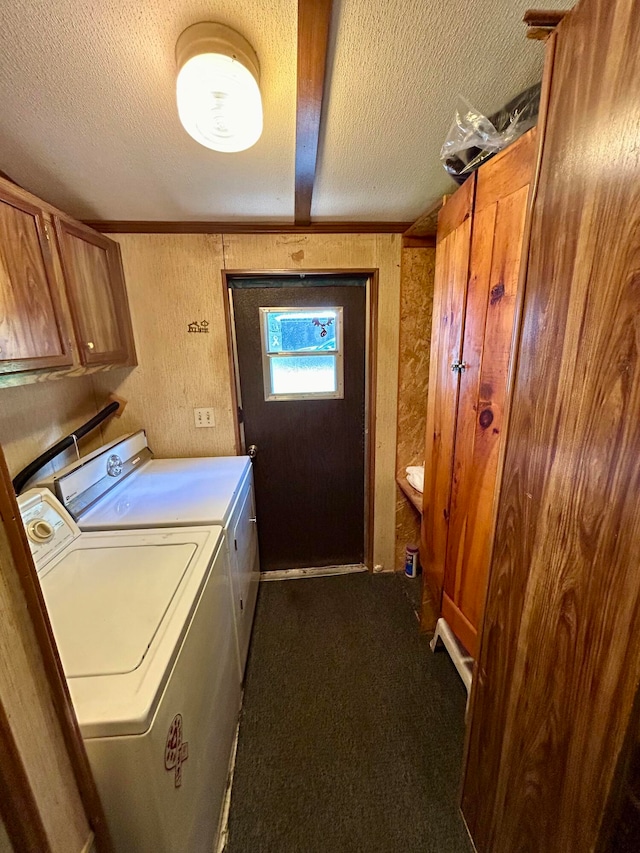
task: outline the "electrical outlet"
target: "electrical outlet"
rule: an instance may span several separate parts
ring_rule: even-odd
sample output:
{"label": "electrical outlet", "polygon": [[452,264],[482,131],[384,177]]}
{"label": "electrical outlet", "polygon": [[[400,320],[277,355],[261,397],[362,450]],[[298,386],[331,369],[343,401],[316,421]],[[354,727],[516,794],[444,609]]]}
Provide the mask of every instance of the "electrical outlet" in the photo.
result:
{"label": "electrical outlet", "polygon": [[209,428],[215,426],[214,409],[212,408],[194,408],[194,419],[196,428]]}

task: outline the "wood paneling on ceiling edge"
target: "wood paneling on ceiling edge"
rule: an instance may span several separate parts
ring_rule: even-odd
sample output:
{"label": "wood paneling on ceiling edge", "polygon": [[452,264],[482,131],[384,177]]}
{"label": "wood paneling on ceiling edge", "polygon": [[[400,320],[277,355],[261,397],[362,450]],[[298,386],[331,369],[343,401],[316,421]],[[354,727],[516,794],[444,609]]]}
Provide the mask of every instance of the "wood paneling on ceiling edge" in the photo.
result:
{"label": "wood paneling on ceiling edge", "polygon": [[177,221],[87,220],[83,224],[103,233],[123,234],[132,233],[161,234],[345,234],[374,233],[403,233],[413,226],[413,222],[322,222],[299,225],[294,223],[258,222]]}

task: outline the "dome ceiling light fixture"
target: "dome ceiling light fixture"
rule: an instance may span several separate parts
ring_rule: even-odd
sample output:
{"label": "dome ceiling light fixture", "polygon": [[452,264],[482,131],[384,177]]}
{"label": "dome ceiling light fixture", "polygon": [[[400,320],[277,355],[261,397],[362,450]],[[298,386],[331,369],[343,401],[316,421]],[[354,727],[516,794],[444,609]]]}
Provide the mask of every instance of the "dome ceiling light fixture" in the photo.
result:
{"label": "dome ceiling light fixture", "polygon": [[262,101],[259,86],[259,63],[255,52],[243,35],[220,23],[202,22],[188,27],[179,37],[176,46],[178,116],[182,124],[191,137],[204,146],[220,152],[238,152],[254,146],[262,133],[263,123]]}

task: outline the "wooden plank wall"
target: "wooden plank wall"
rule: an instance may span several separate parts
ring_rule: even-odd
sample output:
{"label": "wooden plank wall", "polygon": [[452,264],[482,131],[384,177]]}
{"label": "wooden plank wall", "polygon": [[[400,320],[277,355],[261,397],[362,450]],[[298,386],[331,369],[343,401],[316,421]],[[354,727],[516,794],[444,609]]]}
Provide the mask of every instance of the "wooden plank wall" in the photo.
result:
{"label": "wooden plank wall", "polygon": [[537,200],[535,205],[524,310],[494,551],[477,678],[462,807],[479,853],[578,852],[604,849],[606,832],[603,821],[616,769],[621,758],[640,677],[640,465],[640,237],[636,223],[640,212],[640,170],[637,154],[640,125],[637,93],[640,87],[640,29],[637,25],[638,4],[624,0],[583,0],[558,26],[549,111]]}

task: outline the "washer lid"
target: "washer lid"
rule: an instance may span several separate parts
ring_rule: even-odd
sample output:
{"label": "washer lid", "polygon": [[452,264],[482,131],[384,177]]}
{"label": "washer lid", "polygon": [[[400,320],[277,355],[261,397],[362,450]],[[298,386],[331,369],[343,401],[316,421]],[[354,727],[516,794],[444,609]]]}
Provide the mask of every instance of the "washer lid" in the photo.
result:
{"label": "washer lid", "polygon": [[41,576],[42,589],[63,665],[67,678],[130,673],[141,664],[197,548],[195,543],[169,543],[130,545],[102,548],[82,548],[82,538],[78,547],[63,555],[50,570]]}

